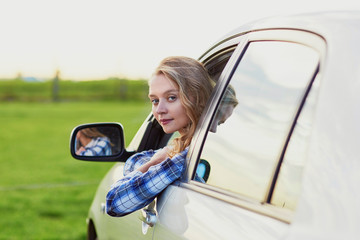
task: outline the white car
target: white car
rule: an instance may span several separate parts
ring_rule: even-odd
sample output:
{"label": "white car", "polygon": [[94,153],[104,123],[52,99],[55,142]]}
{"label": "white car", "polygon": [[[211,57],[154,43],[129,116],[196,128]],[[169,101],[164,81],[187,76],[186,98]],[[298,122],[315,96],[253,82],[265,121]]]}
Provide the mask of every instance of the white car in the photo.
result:
{"label": "white car", "polygon": [[[133,153],[149,149],[164,147],[172,136],[164,133],[151,113],[125,151],[122,126],[114,123],[83,125],[74,129],[71,142],[71,151],[74,158],[91,161],[118,161],[103,179],[97,191],[88,215],[88,239],[217,239],[323,239],[360,239],[360,12],[339,12],[335,13],[322,13],[266,19],[241,27],[225,36],[199,58],[204,64],[217,84],[201,119],[187,155],[187,169],[182,177],[164,190],[150,206],[121,218],[108,216],[105,207],[105,197],[112,183],[123,176],[124,161]],[[97,126],[115,145],[110,156],[76,156],[76,135],[79,129]],[[231,89],[237,102],[230,116],[224,117],[224,98],[227,94],[227,89]],[[194,181],[195,172],[202,176],[205,182]]]}

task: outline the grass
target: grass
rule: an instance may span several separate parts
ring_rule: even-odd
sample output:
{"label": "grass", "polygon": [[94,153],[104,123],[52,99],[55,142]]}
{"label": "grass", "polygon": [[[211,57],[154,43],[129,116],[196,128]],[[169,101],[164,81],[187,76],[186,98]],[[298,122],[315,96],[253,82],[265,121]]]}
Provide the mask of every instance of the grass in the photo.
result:
{"label": "grass", "polygon": [[0,210],[1,214],[0,223],[0,239],[85,239],[86,233],[85,218],[99,182],[113,164],[109,163],[96,163],[73,160],[69,152],[69,139],[71,130],[77,125],[92,122],[121,122],[124,127],[126,143],[128,144],[150,110],[150,106],[143,102],[99,102],[21,103],[0,103],[0,126],[1,130],[0,139]]}

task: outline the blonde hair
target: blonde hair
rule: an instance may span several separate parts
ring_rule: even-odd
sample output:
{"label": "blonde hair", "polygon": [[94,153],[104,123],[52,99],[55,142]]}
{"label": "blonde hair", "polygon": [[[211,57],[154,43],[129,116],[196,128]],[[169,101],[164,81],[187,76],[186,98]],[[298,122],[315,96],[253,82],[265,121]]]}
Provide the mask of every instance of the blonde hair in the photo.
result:
{"label": "blonde hair", "polygon": [[82,134],[88,138],[103,137],[105,137],[105,135],[100,132],[96,127],[89,127],[91,128],[87,128],[80,130]]}
{"label": "blonde hair", "polygon": [[[89,128],[85,128],[80,130],[81,134],[82,134],[87,138],[91,138],[106,137],[109,142],[110,146],[112,146],[113,147],[114,145],[106,135],[102,133],[95,127],[91,127]],[[77,151],[80,147],[80,146],[79,144],[77,147]]]}
{"label": "blonde hair", "polygon": [[238,104],[238,101],[236,97],[236,93],[232,85],[228,85],[227,89],[226,87],[225,95],[223,97],[221,101],[221,105],[231,105],[235,108]]}
{"label": "blonde hair", "polygon": [[181,102],[185,109],[186,113],[190,120],[190,123],[185,128],[185,133],[179,137],[174,139],[172,143],[173,147],[169,155],[171,157],[184,150],[190,143],[203,110],[204,110],[206,103],[209,98],[213,88],[214,84],[207,71],[201,63],[191,58],[179,56],[164,58],[155,70],[154,75],[158,75],[162,74],[175,83],[176,83],[179,88],[179,94]]}

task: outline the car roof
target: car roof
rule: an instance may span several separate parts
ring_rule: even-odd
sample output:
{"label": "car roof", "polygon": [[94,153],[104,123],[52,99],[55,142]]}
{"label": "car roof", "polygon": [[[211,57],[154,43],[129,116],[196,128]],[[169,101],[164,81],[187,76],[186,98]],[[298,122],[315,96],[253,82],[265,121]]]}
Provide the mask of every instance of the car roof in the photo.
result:
{"label": "car roof", "polygon": [[[358,80],[357,70],[360,66],[360,11],[336,11],[334,12],[318,12],[303,14],[266,18],[257,21],[251,22],[233,30],[221,38],[206,52],[200,57],[201,61],[205,59],[220,48],[227,42],[231,42],[231,40],[247,33],[263,30],[276,29],[288,29],[305,31],[314,33],[324,39],[326,43],[326,53],[323,57],[322,68],[322,78],[326,78],[327,82],[340,81],[350,83]],[[338,64],[340,59],[350,64]],[[336,76],[339,72],[343,77]]]}
{"label": "car roof", "polygon": [[[235,29],[224,36],[217,42],[239,35],[239,34],[264,29],[295,29],[304,30],[317,33],[327,39],[337,38],[347,36],[352,37],[360,34],[359,30],[360,22],[360,11],[339,11],[337,12],[317,12],[304,14],[281,16],[262,19],[248,23]],[[349,32],[350,28],[354,30],[354,32]]]}
{"label": "car roof", "polygon": [[[326,41],[327,55],[336,56],[329,59],[336,59],[338,55],[344,55],[344,53],[348,52],[351,58],[356,58],[356,62],[360,56],[360,54],[356,55],[352,52],[360,52],[360,48],[359,44],[360,40],[360,11],[336,11],[334,12],[318,12],[303,14],[282,16],[266,18],[248,23],[237,28],[217,40],[199,59],[203,61],[219,49],[236,38],[247,33],[263,30],[276,29],[287,29],[298,30],[315,33]],[[337,47],[342,45],[342,48]]]}

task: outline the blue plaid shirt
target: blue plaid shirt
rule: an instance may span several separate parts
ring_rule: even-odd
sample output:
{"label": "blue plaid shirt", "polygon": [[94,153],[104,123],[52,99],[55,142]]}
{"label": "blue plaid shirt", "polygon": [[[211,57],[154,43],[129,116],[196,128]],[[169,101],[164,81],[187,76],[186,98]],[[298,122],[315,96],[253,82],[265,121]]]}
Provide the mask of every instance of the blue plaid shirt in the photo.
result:
{"label": "blue plaid shirt", "polygon": [[172,158],[168,158],[162,162],[149,168],[147,172],[143,173],[135,170],[139,168],[139,167],[148,162],[151,158],[158,150],[155,151],[151,150],[138,153],[130,157],[126,162],[124,168],[124,177],[113,184],[106,197],[107,211],[109,215],[118,217],[126,215],[144,207],[152,202],[156,196],[170,184],[181,176],[185,167],[185,160],[188,150],[188,148],[183,151]]}
{"label": "blue plaid shirt", "polygon": [[110,142],[108,138],[106,137],[99,137],[92,139],[85,147],[85,151],[83,151],[78,155],[85,156],[108,156],[112,155],[112,152]]}

